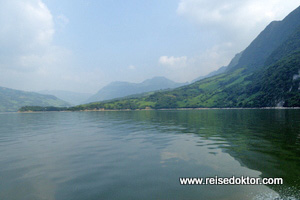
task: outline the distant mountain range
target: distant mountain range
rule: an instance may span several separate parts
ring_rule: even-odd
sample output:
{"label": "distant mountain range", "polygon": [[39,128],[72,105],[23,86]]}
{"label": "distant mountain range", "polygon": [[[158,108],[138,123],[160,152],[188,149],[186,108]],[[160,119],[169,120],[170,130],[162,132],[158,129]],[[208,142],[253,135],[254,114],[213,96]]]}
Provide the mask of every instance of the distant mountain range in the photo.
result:
{"label": "distant mountain range", "polygon": [[97,92],[97,93],[86,100],[86,103],[93,102],[101,101],[118,98],[136,94],[145,93],[147,92],[160,90],[165,89],[169,89],[179,87],[184,85],[188,83],[178,83],[170,80],[164,77],[155,77],[151,79],[148,79],[140,83],[120,82],[113,82],[104,87]]}
{"label": "distant mountain range", "polygon": [[198,81],[188,85],[168,91],[159,92],[143,97],[83,105],[69,109],[71,110],[92,109],[142,109],[147,107],[156,109],[165,108],[190,108],[215,107],[300,107],[300,7],[298,7],[283,20],[271,22],[244,51],[238,54],[234,57],[229,65],[211,74],[213,76],[200,77]]}
{"label": "distant mountain range", "polygon": [[77,105],[81,103],[107,100],[119,98],[127,96],[132,97],[146,96],[148,92],[172,88],[179,87],[185,84],[183,83],[177,83],[163,77],[154,77],[154,78],[146,80],[141,83],[118,82],[114,82],[106,86],[100,90],[94,95],[87,93],[79,93],[67,91],[55,90],[45,90],[37,92],[28,92],[1,87],[0,88],[0,112],[4,112],[17,111],[22,107],[26,106],[51,107],[68,107],[73,105]]}
{"label": "distant mountain range", "polygon": [[55,106],[59,107],[66,106],[71,106],[70,104],[52,95],[46,95],[40,94],[33,92],[28,92],[1,87],[0,88],[0,112],[5,112],[16,111],[23,106],[37,105],[38,106]]}
{"label": "distant mountain range", "polygon": [[[245,50],[235,56],[229,65],[218,70],[204,77],[200,77],[198,81],[175,89],[164,91],[158,91],[150,94],[137,97],[118,99],[76,106],[66,109],[71,111],[82,110],[107,109],[146,109],[187,108],[204,108],[245,107],[249,108],[258,107],[300,107],[300,6],[281,21],[275,21],[270,23],[252,42]],[[115,83],[115,88],[121,88],[126,91],[132,85],[128,84],[122,88],[120,83]],[[105,94],[104,90],[99,90],[99,96]],[[128,93],[122,93],[122,95],[128,95]],[[31,110],[24,108],[23,111]],[[107,98],[111,98],[113,95]]]}
{"label": "distant mountain range", "polygon": [[52,95],[58,97],[58,98],[70,103],[74,105],[77,105],[86,102],[87,99],[93,95],[94,94],[88,93],[80,93],[68,91],[56,90],[42,90],[37,92],[41,94],[45,94]]}

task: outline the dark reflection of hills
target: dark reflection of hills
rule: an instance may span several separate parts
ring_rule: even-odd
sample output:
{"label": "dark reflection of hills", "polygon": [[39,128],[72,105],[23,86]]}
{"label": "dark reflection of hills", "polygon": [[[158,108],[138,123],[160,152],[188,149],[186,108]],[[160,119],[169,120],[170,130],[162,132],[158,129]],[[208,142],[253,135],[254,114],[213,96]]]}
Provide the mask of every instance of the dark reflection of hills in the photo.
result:
{"label": "dark reflection of hills", "polygon": [[[243,165],[249,168],[262,172],[262,177],[280,177],[284,178],[284,186],[293,188],[293,194],[300,190],[300,110],[187,110],[185,111],[152,111],[130,112],[118,112],[119,118],[132,118],[143,123],[157,124],[160,129],[166,128],[170,131],[175,131],[181,133],[194,133],[208,140],[223,140],[229,144],[225,146],[218,146],[231,155]],[[279,193],[282,193],[282,186],[272,186],[270,187]],[[283,193],[288,193],[284,190]]]}

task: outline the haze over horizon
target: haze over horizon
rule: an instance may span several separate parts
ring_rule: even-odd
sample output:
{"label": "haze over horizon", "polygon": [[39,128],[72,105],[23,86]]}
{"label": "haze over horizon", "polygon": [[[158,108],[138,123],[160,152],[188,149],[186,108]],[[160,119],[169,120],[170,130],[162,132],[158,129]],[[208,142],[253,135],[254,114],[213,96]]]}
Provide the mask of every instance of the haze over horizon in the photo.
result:
{"label": "haze over horizon", "polygon": [[0,53],[0,86],[16,89],[31,91],[46,90],[66,90],[70,91],[94,93],[107,84],[113,81],[141,82],[155,76],[163,76],[177,82],[183,82],[190,81],[228,64],[233,56],[243,50],[271,21],[283,19],[286,15],[299,6],[299,1],[295,0],[284,2],[277,0],[270,2],[266,0],[248,0],[244,1],[232,0],[225,1],[209,0],[198,0],[158,1],[144,2],[133,0],[128,2],[120,1],[106,1],[78,0],[74,1],[42,0],[12,0],[8,1],[0,0]]}

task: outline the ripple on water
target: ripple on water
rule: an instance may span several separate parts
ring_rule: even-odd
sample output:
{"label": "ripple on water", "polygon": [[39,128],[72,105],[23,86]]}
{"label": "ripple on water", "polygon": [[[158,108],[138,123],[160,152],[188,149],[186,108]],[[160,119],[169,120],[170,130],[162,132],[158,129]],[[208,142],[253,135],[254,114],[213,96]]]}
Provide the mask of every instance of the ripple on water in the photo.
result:
{"label": "ripple on water", "polygon": [[[0,199],[125,199],[247,199],[297,199],[299,192],[299,180],[295,178],[299,173],[299,145],[300,115],[298,111],[276,111],[247,110],[202,110],[196,111],[104,112],[45,113],[27,114],[0,114],[0,178]],[[179,177],[212,177],[216,175],[223,177],[246,175],[257,177],[267,175],[271,177],[284,176],[286,184],[280,188],[271,186],[179,186]]]}

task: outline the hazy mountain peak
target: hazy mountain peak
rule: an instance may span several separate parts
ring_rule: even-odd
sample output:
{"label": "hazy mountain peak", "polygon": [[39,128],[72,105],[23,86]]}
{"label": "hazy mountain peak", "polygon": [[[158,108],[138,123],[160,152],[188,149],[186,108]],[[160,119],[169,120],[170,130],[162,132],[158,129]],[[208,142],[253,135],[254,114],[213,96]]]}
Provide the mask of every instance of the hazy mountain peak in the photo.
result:
{"label": "hazy mountain peak", "polygon": [[91,102],[107,100],[117,98],[124,97],[130,95],[143,93],[153,91],[172,88],[179,87],[185,84],[186,83],[178,83],[168,79],[162,76],[158,76],[150,79],[146,79],[146,80],[140,83],[136,83],[124,82],[119,81],[113,82],[105,86],[101,89],[94,95],[87,100],[86,102]]}
{"label": "hazy mountain peak", "polygon": [[269,24],[251,43],[243,52],[239,60],[238,64],[231,68],[230,69],[231,71],[240,68],[244,68],[251,71],[255,70],[263,66],[265,62],[272,52],[282,44],[300,25],[300,7],[298,7],[281,21],[274,21]]}
{"label": "hazy mountain peak", "polygon": [[[251,43],[244,51],[236,55],[227,67],[226,73],[221,73],[217,76],[210,77],[179,88],[166,91],[160,91],[144,96],[131,99],[130,98],[120,101],[109,101],[104,103],[94,104],[89,104],[85,107],[91,108],[128,109],[144,109],[148,107],[157,109],[164,108],[188,108],[211,107],[274,107],[278,106],[291,107],[300,107],[300,87],[299,89],[300,80],[298,77],[300,66],[300,6],[297,9],[287,16],[284,20],[271,22]],[[225,69],[222,66],[221,70]]]}
{"label": "hazy mountain peak", "polygon": [[155,77],[148,79],[144,80],[143,82],[153,81],[162,80],[170,81],[172,80],[165,78],[167,77],[161,76],[155,76]]}
{"label": "hazy mountain peak", "polygon": [[61,99],[74,105],[77,105],[84,102],[85,100],[91,96],[93,95],[89,93],[82,93],[69,91],[59,90],[42,90],[37,92],[41,94],[46,94],[53,95]]}
{"label": "hazy mountain peak", "polygon": [[20,107],[25,106],[59,106],[57,107],[64,106],[70,106],[70,104],[56,97],[57,96],[36,93],[34,92],[30,92],[18,90],[2,87],[0,87],[0,112],[5,111],[17,111]]}

